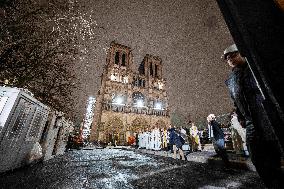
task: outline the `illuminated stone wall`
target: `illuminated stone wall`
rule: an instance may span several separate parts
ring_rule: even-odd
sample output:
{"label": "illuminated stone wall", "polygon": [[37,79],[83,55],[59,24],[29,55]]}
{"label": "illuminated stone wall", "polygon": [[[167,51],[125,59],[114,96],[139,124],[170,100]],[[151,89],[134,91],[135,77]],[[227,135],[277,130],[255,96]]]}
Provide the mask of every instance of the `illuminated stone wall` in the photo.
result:
{"label": "illuminated stone wall", "polygon": [[157,124],[161,127],[168,127],[170,123],[167,92],[165,88],[166,83],[162,76],[162,62],[161,58],[147,54],[141,63],[138,71],[132,71],[133,61],[132,48],[112,42],[108,52],[105,68],[101,78],[101,87],[98,94],[94,114],[94,121],[92,126],[91,137],[92,141],[101,140],[99,141],[109,142],[114,135],[119,135],[119,140],[120,144],[125,144],[127,140],[127,135],[132,135],[140,130],[150,129]]}

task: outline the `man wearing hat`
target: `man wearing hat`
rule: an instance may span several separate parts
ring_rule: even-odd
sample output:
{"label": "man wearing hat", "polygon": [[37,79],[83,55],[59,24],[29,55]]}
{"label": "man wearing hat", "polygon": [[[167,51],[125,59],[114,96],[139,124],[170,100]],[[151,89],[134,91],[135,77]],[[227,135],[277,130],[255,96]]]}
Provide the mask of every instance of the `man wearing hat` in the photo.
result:
{"label": "man wearing hat", "polygon": [[263,105],[263,97],[253,75],[245,58],[241,56],[235,43],[224,50],[223,59],[232,67],[232,71],[227,80],[226,83],[229,89],[231,97],[234,102],[239,121],[246,130],[247,143],[251,159],[259,175],[262,179],[267,187],[272,188],[284,188],[284,175],[281,169],[281,154],[278,140],[275,134]]}

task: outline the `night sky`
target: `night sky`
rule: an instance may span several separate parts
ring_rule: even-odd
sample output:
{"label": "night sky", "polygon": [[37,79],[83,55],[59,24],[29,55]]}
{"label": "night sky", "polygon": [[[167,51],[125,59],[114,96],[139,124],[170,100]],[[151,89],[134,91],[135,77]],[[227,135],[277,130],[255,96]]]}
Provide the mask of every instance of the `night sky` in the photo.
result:
{"label": "night sky", "polygon": [[229,94],[224,82],[227,77],[230,70],[229,66],[220,58],[224,49],[229,45],[233,43],[231,36],[215,0],[141,0],[137,1],[125,0],[98,0],[94,1],[90,0],[86,0],[80,4],[83,14],[88,16],[92,22],[96,26],[94,34],[95,38],[93,41],[86,40],[81,42],[82,48],[88,51],[78,67],[81,86],[78,94],[81,103],[78,104],[78,110],[84,113],[85,102],[88,95],[96,96],[100,86],[100,77],[106,58],[106,50],[112,41],[131,47],[133,51],[135,71],[147,53],[158,56],[162,59],[163,69],[163,75],[166,80],[170,108],[171,112],[176,111],[180,112],[185,115],[191,114],[193,121],[198,121],[205,118],[209,113],[214,113],[217,115],[229,112],[232,106]]}

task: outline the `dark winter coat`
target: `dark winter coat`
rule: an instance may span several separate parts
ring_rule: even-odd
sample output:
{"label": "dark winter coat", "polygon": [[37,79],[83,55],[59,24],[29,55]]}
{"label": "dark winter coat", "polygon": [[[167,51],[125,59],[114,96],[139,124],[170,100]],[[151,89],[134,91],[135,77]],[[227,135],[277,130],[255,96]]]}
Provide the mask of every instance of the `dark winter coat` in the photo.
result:
{"label": "dark winter coat", "polygon": [[212,127],[213,132],[213,136],[216,141],[220,139],[224,139],[224,135],[223,131],[220,126],[220,125],[216,120],[212,120],[210,123],[210,124]]}
{"label": "dark winter coat", "polygon": [[263,140],[275,140],[275,136],[271,127],[270,122],[268,118],[262,103],[264,99],[263,98],[255,80],[247,64],[243,66],[233,68],[232,72],[226,82],[226,84],[228,87],[233,101],[237,109],[236,113],[237,113],[239,120],[244,122],[246,124],[243,126],[247,127],[247,136],[249,140],[253,137],[259,137]]}
{"label": "dark winter coat", "polygon": [[181,148],[183,144],[183,142],[180,135],[179,134],[175,129],[176,128],[172,128],[168,131],[170,131],[169,138],[170,136],[169,142],[170,140],[170,144],[176,145],[176,147],[181,149]]}
{"label": "dark winter coat", "polygon": [[167,131],[169,131],[169,142],[170,144],[174,144],[174,139],[175,131],[174,133],[175,129],[176,128],[171,128]]}

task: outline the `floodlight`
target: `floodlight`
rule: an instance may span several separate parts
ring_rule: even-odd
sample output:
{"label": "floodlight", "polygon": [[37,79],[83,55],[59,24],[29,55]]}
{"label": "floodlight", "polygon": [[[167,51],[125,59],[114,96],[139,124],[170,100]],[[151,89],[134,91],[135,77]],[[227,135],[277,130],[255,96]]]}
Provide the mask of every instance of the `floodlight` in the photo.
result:
{"label": "floodlight", "polygon": [[155,106],[154,109],[162,110],[162,103],[161,102],[157,102],[156,104],[155,102]]}
{"label": "floodlight", "polygon": [[137,103],[137,107],[143,107],[144,105],[144,104],[143,100],[138,100]]}
{"label": "floodlight", "polygon": [[117,97],[115,101],[115,103],[119,105],[123,105],[123,98],[121,97]]}

